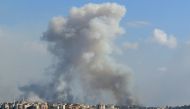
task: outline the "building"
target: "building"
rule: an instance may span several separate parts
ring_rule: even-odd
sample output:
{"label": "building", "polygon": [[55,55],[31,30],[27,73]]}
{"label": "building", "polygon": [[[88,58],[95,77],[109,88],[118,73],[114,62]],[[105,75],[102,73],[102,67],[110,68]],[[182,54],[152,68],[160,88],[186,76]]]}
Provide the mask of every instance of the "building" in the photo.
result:
{"label": "building", "polygon": [[97,109],[106,109],[104,104],[98,104],[97,107]]}

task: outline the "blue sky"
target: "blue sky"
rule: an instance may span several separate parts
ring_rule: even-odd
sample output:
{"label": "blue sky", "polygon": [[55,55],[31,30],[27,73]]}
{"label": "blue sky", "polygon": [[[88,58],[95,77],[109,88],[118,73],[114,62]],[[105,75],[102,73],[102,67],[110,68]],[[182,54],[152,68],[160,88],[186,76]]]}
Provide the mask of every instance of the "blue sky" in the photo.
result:
{"label": "blue sky", "polygon": [[[45,42],[41,41],[40,39],[44,31],[47,29],[48,23],[54,16],[67,16],[71,7],[80,7],[87,3],[93,3],[114,2],[123,5],[127,8],[127,12],[121,22],[122,26],[126,32],[122,37],[120,37],[116,43],[120,46],[124,47],[124,51],[120,54],[116,56],[116,58],[130,67],[133,72],[134,80],[134,86],[135,92],[144,105],[180,105],[189,103],[190,99],[190,89],[187,85],[190,81],[187,77],[190,77],[190,31],[189,33],[190,25],[189,18],[190,20],[190,1],[168,0],[140,0],[79,0],[40,0],[18,0],[14,2],[10,0],[2,0],[0,3],[0,60],[0,101],[7,100],[11,100],[14,95],[15,97],[20,93],[16,87],[35,81],[44,80],[43,74],[48,70],[47,68],[51,65],[52,59],[52,55],[45,49],[46,47]],[[9,95],[6,95],[8,90]]]}

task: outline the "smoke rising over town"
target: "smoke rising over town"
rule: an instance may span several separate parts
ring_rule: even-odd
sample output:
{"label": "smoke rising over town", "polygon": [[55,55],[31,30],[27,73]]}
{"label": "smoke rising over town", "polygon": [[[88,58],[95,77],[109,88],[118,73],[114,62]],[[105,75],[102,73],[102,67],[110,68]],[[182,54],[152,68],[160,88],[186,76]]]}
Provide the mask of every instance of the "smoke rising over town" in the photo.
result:
{"label": "smoke rising over town", "polygon": [[58,16],[60,17],[54,17],[50,22],[47,31],[43,35],[42,39],[48,42],[48,48],[51,53],[57,58],[57,62],[54,66],[55,71],[52,74],[51,81],[46,84],[36,83],[25,86],[19,89],[24,93],[25,96],[32,94],[42,99],[52,101],[59,101],[63,100],[67,102],[99,103],[100,102],[106,103],[129,104],[134,104],[135,102],[134,98],[130,91],[130,80],[131,78],[129,70],[123,65],[116,62],[112,55],[117,47],[114,43],[115,39],[124,32],[120,25],[120,21],[126,12],[126,8],[122,6],[115,3],[105,3],[101,4],[88,4],[81,7],[73,7],[70,11],[69,15],[66,17]]}

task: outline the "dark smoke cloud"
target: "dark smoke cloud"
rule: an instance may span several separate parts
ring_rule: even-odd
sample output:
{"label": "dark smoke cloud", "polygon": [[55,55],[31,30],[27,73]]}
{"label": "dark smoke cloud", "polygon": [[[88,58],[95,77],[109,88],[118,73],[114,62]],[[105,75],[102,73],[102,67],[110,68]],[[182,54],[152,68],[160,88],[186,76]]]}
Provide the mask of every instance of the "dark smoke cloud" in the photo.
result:
{"label": "dark smoke cloud", "polygon": [[52,73],[52,82],[45,84],[33,84],[19,88],[24,92],[25,96],[31,93],[36,95],[43,99],[53,101],[79,102],[86,103],[97,103],[101,102],[106,103],[129,104],[134,104],[135,102],[130,92],[130,86],[129,82],[131,77],[129,72],[127,68],[123,65],[116,63],[112,55],[115,51],[116,45],[114,45],[114,41],[117,36],[123,33],[123,29],[119,25],[121,19],[124,15],[126,11],[125,7],[114,3],[106,3],[102,4],[88,4],[82,7],[78,8],[72,8],[68,17],[57,17],[53,18],[49,25],[48,30],[43,34],[43,39],[49,43],[49,49],[52,54],[56,56],[58,61],[55,66],[55,72]]}

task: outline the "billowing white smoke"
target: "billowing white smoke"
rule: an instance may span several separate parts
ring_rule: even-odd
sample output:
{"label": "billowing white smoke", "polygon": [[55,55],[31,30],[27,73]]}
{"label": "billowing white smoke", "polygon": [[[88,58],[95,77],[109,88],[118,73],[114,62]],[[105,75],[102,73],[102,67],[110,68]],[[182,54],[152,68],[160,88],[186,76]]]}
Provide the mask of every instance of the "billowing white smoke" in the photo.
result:
{"label": "billowing white smoke", "polygon": [[102,102],[105,103],[130,104],[133,104],[134,102],[133,98],[129,90],[129,83],[130,75],[127,69],[123,65],[116,63],[112,56],[115,47],[114,43],[114,39],[119,35],[123,33],[123,31],[119,24],[121,19],[124,15],[126,11],[125,7],[114,3],[106,3],[102,4],[88,4],[80,8],[72,8],[68,17],[55,17],[50,23],[48,29],[43,36],[43,40],[49,42],[49,51],[57,57],[58,61],[55,67],[55,71],[52,75],[52,82],[45,85],[39,84],[32,84],[28,86],[22,87],[21,90],[27,94],[31,92],[36,94],[41,98],[48,100],[54,101],[58,101],[62,100],[68,102],[96,103]]}

